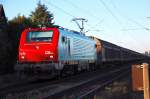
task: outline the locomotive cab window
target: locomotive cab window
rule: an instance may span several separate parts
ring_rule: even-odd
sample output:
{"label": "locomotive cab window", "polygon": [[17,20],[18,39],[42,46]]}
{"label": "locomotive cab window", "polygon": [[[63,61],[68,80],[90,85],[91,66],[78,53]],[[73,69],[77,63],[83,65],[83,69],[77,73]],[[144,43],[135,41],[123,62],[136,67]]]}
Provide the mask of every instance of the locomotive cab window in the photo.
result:
{"label": "locomotive cab window", "polygon": [[65,42],[65,38],[66,37],[62,36],[62,42]]}
{"label": "locomotive cab window", "polygon": [[62,36],[62,43],[66,43],[65,44],[67,43],[67,38],[64,36]]}
{"label": "locomotive cab window", "polygon": [[44,42],[51,41],[53,36],[53,31],[34,31],[32,32],[28,32],[27,35],[27,40],[26,38],[27,42]]}

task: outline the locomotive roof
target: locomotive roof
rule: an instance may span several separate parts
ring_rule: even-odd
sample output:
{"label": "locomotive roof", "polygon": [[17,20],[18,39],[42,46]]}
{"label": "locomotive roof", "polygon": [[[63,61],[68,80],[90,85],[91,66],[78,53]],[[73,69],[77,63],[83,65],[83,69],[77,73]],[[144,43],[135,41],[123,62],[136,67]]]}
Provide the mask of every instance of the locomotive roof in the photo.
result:
{"label": "locomotive roof", "polygon": [[47,27],[33,28],[28,28],[28,30],[32,30],[37,31],[42,30],[40,29],[44,30],[48,28],[57,28],[59,30],[65,31],[66,33],[66,35],[75,35],[79,37],[83,37],[82,38],[93,40],[91,38],[80,32],[72,30],[69,30],[69,29],[58,26],[53,26],[51,27]]}
{"label": "locomotive roof", "polygon": [[83,33],[76,31],[67,29],[67,28],[60,27],[58,28],[69,32],[70,32],[81,35],[82,34],[83,36]]}
{"label": "locomotive roof", "polygon": [[84,38],[91,39],[91,38],[82,33],[77,31],[71,30],[64,28],[60,27],[59,29],[65,31],[67,31],[69,33],[67,34],[79,36]]}

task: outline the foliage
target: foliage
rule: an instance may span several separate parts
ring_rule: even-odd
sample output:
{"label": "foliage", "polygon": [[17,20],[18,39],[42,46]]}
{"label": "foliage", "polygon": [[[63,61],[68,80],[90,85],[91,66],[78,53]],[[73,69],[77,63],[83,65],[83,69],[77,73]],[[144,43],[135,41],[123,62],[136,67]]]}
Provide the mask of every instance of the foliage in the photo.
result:
{"label": "foliage", "polygon": [[12,70],[13,66],[12,64],[16,63],[18,53],[19,41],[21,34],[21,33],[25,28],[29,28],[38,27],[39,25],[46,26],[54,26],[54,23],[52,23],[53,18],[53,14],[48,11],[47,12],[47,7],[39,2],[37,6],[37,7],[34,12],[31,12],[31,16],[30,17],[26,17],[23,15],[19,15],[14,18],[11,20],[7,21],[7,19],[1,18],[0,19],[0,52],[0,73],[4,68],[7,72],[8,70]]}
{"label": "foliage", "polygon": [[11,55],[12,51],[12,47],[13,49],[11,42],[10,37],[9,39],[8,30],[7,32],[8,28],[7,19],[5,17],[1,17],[0,20],[0,73],[5,72],[12,71],[12,67],[11,63],[13,63],[12,58],[11,60],[12,57],[12,53]]}
{"label": "foliage", "polygon": [[37,9],[36,7],[35,11],[31,12],[32,13],[30,17],[33,23],[34,23],[39,26],[39,25],[44,26],[53,26],[54,23],[52,22],[54,18],[52,13],[48,11],[47,12],[47,7],[43,4],[41,4],[40,1],[37,5]]}
{"label": "foliage", "polygon": [[10,22],[10,24],[19,24],[25,26],[26,26],[31,24],[31,20],[28,18],[27,18],[23,15],[21,15],[23,16],[19,15],[8,22]]}
{"label": "foliage", "polygon": [[7,19],[6,19],[2,17],[1,19],[0,17],[0,25],[3,25],[1,24],[6,25],[7,23]]}
{"label": "foliage", "polygon": [[14,18],[8,22],[9,26],[8,25],[9,31],[8,29],[9,35],[11,38],[14,45],[15,46],[19,45],[18,44],[19,39],[22,31],[26,28],[33,27],[34,25],[28,17],[27,19],[24,15],[20,16],[22,15],[18,15],[18,16]]}
{"label": "foliage", "polygon": [[33,27],[35,26],[31,21],[28,17],[27,19],[24,15],[18,15],[18,16],[9,21],[8,20],[8,25],[6,31],[8,33],[8,37],[7,38],[9,39],[11,47],[10,46],[11,58],[10,60],[13,62],[11,63],[16,63],[18,51],[19,44],[19,40],[21,35],[21,32],[26,28]]}

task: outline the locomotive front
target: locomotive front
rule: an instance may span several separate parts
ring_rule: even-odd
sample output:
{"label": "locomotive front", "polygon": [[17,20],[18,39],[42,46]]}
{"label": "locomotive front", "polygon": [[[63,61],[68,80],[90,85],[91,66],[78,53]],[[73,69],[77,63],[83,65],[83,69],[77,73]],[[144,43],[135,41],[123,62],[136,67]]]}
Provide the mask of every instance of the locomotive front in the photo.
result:
{"label": "locomotive front", "polygon": [[58,48],[57,50],[58,43],[59,33],[57,28],[37,28],[33,29],[27,29],[22,32],[20,42],[19,48],[18,63],[15,67],[16,72],[17,71],[22,71],[20,70],[27,71],[24,69],[35,71],[43,71],[43,72],[47,71],[52,70],[53,66],[49,66],[52,65],[53,65],[58,62]]}
{"label": "locomotive front", "polygon": [[20,63],[29,62],[48,62],[46,61],[50,62],[57,61],[57,52],[58,38],[58,34],[57,29],[53,28],[41,28],[39,29],[28,29],[23,32],[21,37],[19,49],[19,61]]}

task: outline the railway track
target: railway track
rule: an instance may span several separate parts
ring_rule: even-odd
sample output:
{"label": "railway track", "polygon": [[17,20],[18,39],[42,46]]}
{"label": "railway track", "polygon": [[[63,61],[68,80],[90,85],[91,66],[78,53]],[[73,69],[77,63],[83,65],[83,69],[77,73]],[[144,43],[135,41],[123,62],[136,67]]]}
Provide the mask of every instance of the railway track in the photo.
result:
{"label": "railway track", "polygon": [[[26,96],[26,99],[36,99],[40,98],[41,99],[45,98],[50,99],[62,99],[59,97],[69,97],[70,95],[74,95],[75,97],[80,99],[80,98],[84,97],[89,94],[93,92],[101,87],[105,85],[122,76],[128,72],[123,73],[123,71],[127,71],[129,70],[129,66],[128,69],[125,65],[125,67],[119,69],[113,70],[110,67],[110,70],[106,71],[101,70],[90,72],[85,73],[71,77],[66,78],[58,80],[48,81],[36,82],[32,82],[24,84],[17,86],[9,86],[5,88],[0,88],[0,99],[7,99],[11,98],[12,99],[17,99],[19,96],[19,99],[24,99]],[[123,74],[118,76],[119,72]],[[107,75],[106,73],[107,71]],[[71,99],[70,97],[69,99]]]}
{"label": "railway track", "polygon": [[72,87],[67,89],[54,94],[52,94],[48,97],[44,98],[45,99],[93,99],[90,97],[88,97],[92,95],[93,96],[95,92],[99,90],[108,84],[124,76],[130,72],[130,69],[128,68],[121,68],[123,69],[119,69],[112,71],[111,71],[106,74],[102,74],[95,77],[93,77],[93,78],[81,83],[79,83],[76,85],[72,86]]}

